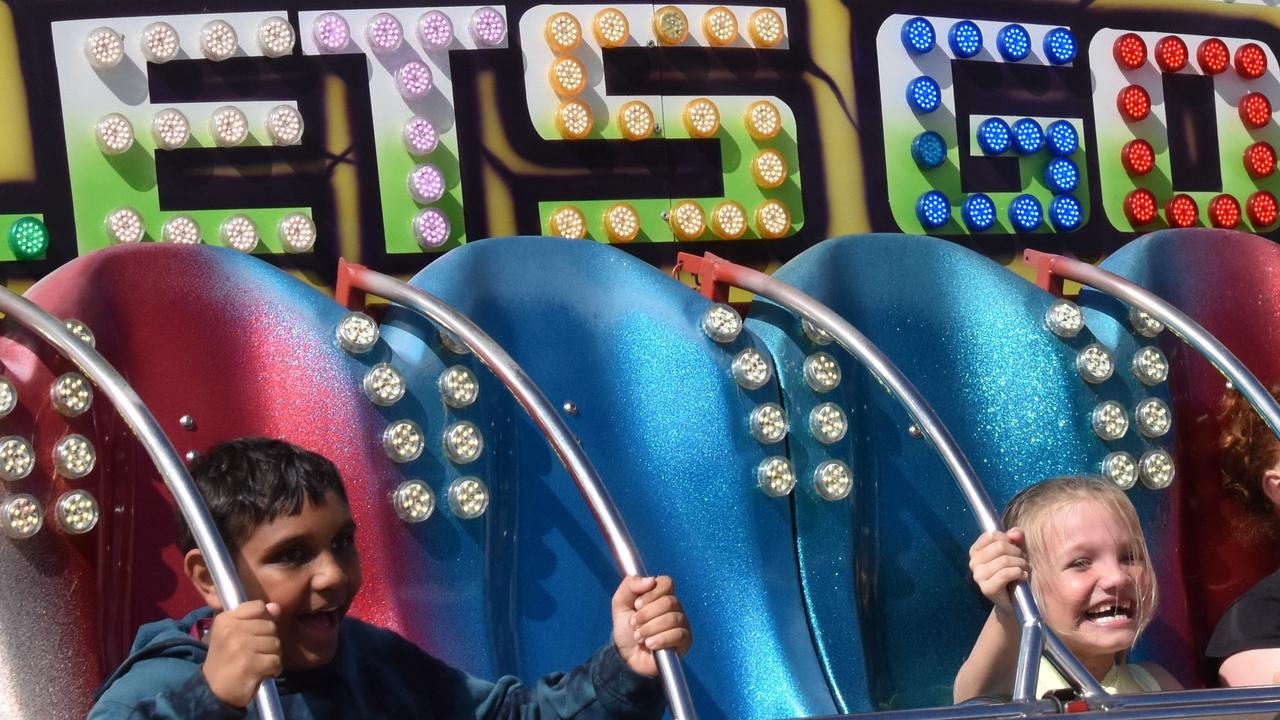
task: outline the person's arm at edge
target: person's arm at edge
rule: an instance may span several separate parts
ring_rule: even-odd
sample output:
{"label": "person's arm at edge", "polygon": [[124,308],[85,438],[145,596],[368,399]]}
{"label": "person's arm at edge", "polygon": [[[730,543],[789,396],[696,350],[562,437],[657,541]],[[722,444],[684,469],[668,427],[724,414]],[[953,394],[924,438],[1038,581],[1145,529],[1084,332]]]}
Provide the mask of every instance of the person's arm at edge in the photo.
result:
{"label": "person's arm at edge", "polygon": [[1226,658],[1219,670],[1219,678],[1225,687],[1239,687],[1275,684],[1280,678],[1280,648],[1266,648],[1238,652]]}
{"label": "person's arm at edge", "polygon": [[1021,628],[1014,613],[1009,590],[1012,584],[1030,578],[1023,545],[1025,538],[1021,528],[1010,528],[1007,532],[982,533],[970,549],[969,566],[975,582],[985,597],[992,602],[993,608],[969,655],[957,673],[953,688],[953,701],[957,703],[981,696],[1006,696],[1011,693],[1016,667]]}
{"label": "person's arm at edge", "polygon": [[1011,693],[1017,661],[1020,627],[1013,613],[993,608],[969,655],[957,673],[953,688],[953,701],[957,703],[981,696],[1006,696]]}

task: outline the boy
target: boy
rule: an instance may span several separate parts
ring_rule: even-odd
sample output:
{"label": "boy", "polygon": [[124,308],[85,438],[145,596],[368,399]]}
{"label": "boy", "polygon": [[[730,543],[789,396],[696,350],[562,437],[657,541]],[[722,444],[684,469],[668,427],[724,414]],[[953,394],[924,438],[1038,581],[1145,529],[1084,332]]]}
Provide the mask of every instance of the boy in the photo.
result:
{"label": "boy", "polygon": [[353,521],[338,470],[325,458],[280,441],[252,437],[218,445],[191,465],[192,475],[233,558],[249,602],[223,613],[206,563],[181,517],[179,543],[185,554],[185,573],[209,605],[179,621],[166,620],[141,627],[130,658],[103,684],[89,720],[124,718],[243,718],[261,679],[276,676],[285,716],[290,720],[338,718],[458,718],[621,719],[660,718],[665,706],[653,652],[659,649],[688,650],[692,635],[669,578],[625,578],[612,599],[613,641],[573,672],[548,676],[529,689],[510,676],[489,684],[447,666],[393,632],[344,617],[362,583]]}

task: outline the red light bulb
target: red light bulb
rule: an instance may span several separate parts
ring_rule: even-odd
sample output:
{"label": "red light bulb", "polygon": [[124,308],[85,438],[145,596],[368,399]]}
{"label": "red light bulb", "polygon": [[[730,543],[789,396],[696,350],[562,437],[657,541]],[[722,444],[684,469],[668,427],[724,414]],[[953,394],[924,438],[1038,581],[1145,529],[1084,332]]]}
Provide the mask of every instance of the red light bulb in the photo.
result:
{"label": "red light bulb", "polygon": [[1121,113],[1128,121],[1133,122],[1139,121],[1147,117],[1151,108],[1150,96],[1142,86],[1134,84],[1123,88],[1118,95],[1117,104]]}
{"label": "red light bulb", "polygon": [[1121,154],[1122,163],[1128,172],[1135,175],[1143,175],[1151,171],[1154,166],[1154,150],[1150,143],[1142,139],[1135,139],[1128,142],[1123,146]]}
{"label": "red light bulb", "polygon": [[1225,71],[1230,63],[1230,51],[1224,42],[1217,38],[1209,38],[1200,43],[1197,52],[1197,60],[1204,73],[1211,75],[1215,75]]}
{"label": "red light bulb", "polygon": [[1145,63],[1147,55],[1147,47],[1142,38],[1135,33],[1124,34],[1117,38],[1113,46],[1113,54],[1118,64],[1124,69],[1136,69]]}
{"label": "red light bulb", "polygon": [[1255,79],[1261,77],[1267,70],[1267,59],[1262,47],[1255,43],[1248,43],[1239,47],[1235,52],[1234,63],[1237,73],[1241,76],[1248,79]]}
{"label": "red light bulb", "polygon": [[1259,228],[1271,225],[1276,221],[1278,212],[1280,212],[1275,195],[1265,190],[1261,190],[1252,194],[1247,200],[1246,207],[1251,222],[1254,226]]}
{"label": "red light bulb", "polygon": [[1252,177],[1259,178],[1271,175],[1276,170],[1277,157],[1274,148],[1268,143],[1260,141],[1254,143],[1247,147],[1244,153],[1244,164],[1246,169]]}
{"label": "red light bulb", "polygon": [[1188,58],[1188,49],[1185,43],[1180,37],[1171,35],[1160,38],[1155,45],[1153,54],[1159,67],[1165,72],[1178,72],[1186,66]]}
{"label": "red light bulb", "polygon": [[1241,218],[1241,208],[1239,202],[1232,196],[1228,194],[1222,194],[1213,198],[1210,202],[1208,208],[1211,224],[1218,228],[1234,228],[1238,225]]}
{"label": "red light bulb", "polygon": [[1154,220],[1157,210],[1156,198],[1150,190],[1144,188],[1140,188],[1130,192],[1125,198],[1124,207],[1126,215],[1134,225],[1146,225]]}
{"label": "red light bulb", "polygon": [[1172,227],[1185,228],[1193,226],[1198,218],[1198,207],[1193,198],[1185,194],[1176,194],[1166,205],[1165,211],[1167,223]]}
{"label": "red light bulb", "polygon": [[1238,108],[1240,116],[1247,128],[1261,128],[1270,122],[1272,114],[1272,106],[1267,97],[1259,92],[1250,92],[1241,99]]}

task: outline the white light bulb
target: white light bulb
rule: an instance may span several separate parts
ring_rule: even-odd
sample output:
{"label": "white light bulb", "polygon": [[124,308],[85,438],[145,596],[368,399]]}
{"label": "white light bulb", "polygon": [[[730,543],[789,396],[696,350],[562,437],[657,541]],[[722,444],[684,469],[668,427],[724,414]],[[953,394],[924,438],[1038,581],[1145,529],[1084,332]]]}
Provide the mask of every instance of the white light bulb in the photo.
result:
{"label": "white light bulb", "polygon": [[160,64],[170,61],[176,57],[180,48],[180,39],[175,29],[166,22],[153,22],[144,28],[141,37],[141,50],[145,58],[150,62]]}
{"label": "white light bulb", "polygon": [[93,397],[92,388],[86,379],[77,373],[69,372],[58,377],[51,388],[50,395],[52,404],[59,413],[67,417],[75,417],[81,415],[90,408]]}
{"label": "white light bulb", "polygon": [[280,105],[271,109],[267,117],[267,133],[273,144],[279,146],[288,146],[297,144],[301,141],[304,125],[301,113],[294,107],[290,105]]}
{"label": "white light bulb", "polygon": [[131,122],[123,115],[119,113],[111,113],[102,117],[98,122],[95,128],[95,136],[100,150],[107,155],[118,155],[126,152],[134,146],[135,134]]}
{"label": "white light bulb", "polygon": [[1082,349],[1078,354],[1076,360],[1076,368],[1083,379],[1090,384],[1100,384],[1111,378],[1114,372],[1114,363],[1111,353],[1105,347],[1098,343],[1091,343]]}
{"label": "white light bulb", "polygon": [[9,482],[14,482],[22,479],[29,475],[35,464],[34,452],[30,444],[26,439],[16,436],[0,437],[0,479]]}
{"label": "white light bulb", "polygon": [[479,389],[477,379],[470,369],[460,365],[454,365],[442,372],[438,381],[438,388],[445,403],[449,406],[455,408],[462,408],[473,404],[477,398]]}
{"label": "white light bulb", "polygon": [[358,355],[366,353],[373,348],[379,337],[379,326],[370,316],[361,312],[348,312],[337,325],[336,335],[339,346],[349,354]]}
{"label": "white light bulb", "polygon": [[1121,488],[1126,490],[1132,488],[1137,482],[1139,473],[1138,464],[1132,455],[1123,451],[1117,451],[1108,454],[1103,460],[1101,468],[1102,474]]}
{"label": "white light bulb", "polygon": [[219,61],[227,59],[234,55],[238,47],[238,38],[235,30],[229,23],[220,19],[215,19],[204,24],[201,29],[200,43],[203,54],[210,60]]}
{"label": "white light bulb", "polygon": [[846,464],[837,460],[827,460],[818,465],[814,472],[813,487],[815,492],[821,499],[831,502],[842,500],[851,493],[853,479],[852,472]]}
{"label": "white light bulb", "polygon": [[1084,325],[1083,315],[1079,307],[1073,302],[1063,299],[1058,299],[1053,302],[1046,311],[1044,321],[1047,328],[1057,336],[1063,338],[1073,338],[1083,329]]}
{"label": "white light bulb", "polygon": [[1096,434],[1104,441],[1115,441],[1125,436],[1129,427],[1128,415],[1124,407],[1118,401],[1108,400],[1097,405],[1091,413],[1091,424]]}
{"label": "white light bulb", "polygon": [[121,207],[109,213],[104,223],[108,239],[116,243],[137,243],[143,240],[145,233],[144,223],[140,213],[130,207]]}
{"label": "white light bulb", "polygon": [[200,228],[192,217],[185,215],[176,215],[167,220],[162,229],[162,240],[167,243],[182,244],[199,244],[202,240]]}
{"label": "white light bulb", "polygon": [[371,368],[365,376],[362,383],[365,394],[373,404],[385,407],[393,405],[401,399],[406,393],[406,385],[401,373],[388,363],[379,363]]}
{"label": "white light bulb", "polygon": [[392,503],[397,516],[406,523],[420,523],[430,518],[436,508],[436,502],[434,493],[426,483],[420,480],[409,480],[402,483],[397,487],[392,496]]}
{"label": "white light bulb", "polygon": [[1151,438],[1161,437],[1170,431],[1172,420],[1171,409],[1161,398],[1149,397],[1140,401],[1135,408],[1135,416],[1137,428],[1142,435]]}
{"label": "white light bulb", "polygon": [[1169,364],[1163,353],[1158,348],[1151,346],[1145,346],[1138,350],[1133,357],[1131,368],[1138,380],[1145,385],[1153,386],[1165,381],[1168,377],[1169,371]]}
{"label": "white light bulb", "polygon": [[28,494],[18,494],[7,499],[0,507],[0,528],[10,537],[14,539],[25,539],[34,536],[43,527],[43,508],[37,499]]}
{"label": "white light bulb", "polygon": [[830,353],[818,352],[807,356],[804,365],[804,377],[807,385],[816,392],[821,393],[829,392],[838,386],[842,378],[840,366]]}
{"label": "white light bulb", "polygon": [[456,516],[462,519],[475,519],[484,514],[490,504],[490,495],[487,485],[477,477],[467,476],[456,479],[451,484],[448,491],[448,499],[451,512]]}
{"label": "white light bulb", "polygon": [[1136,307],[1131,307],[1129,314],[1129,320],[1136,333],[1144,337],[1152,338],[1158,335],[1164,328],[1164,324],[1145,311],[1141,310]]}
{"label": "white light bulb", "polygon": [[95,498],[88,491],[76,489],[63,494],[58,500],[55,506],[55,514],[58,525],[64,532],[74,535],[84,534],[90,531],[97,525],[100,515],[99,506]]}
{"label": "white light bulb", "polygon": [[399,463],[409,463],[420,457],[425,447],[425,437],[417,424],[410,420],[399,420],[390,424],[385,430],[382,438],[384,450],[392,461]]}
{"label": "white light bulb", "polygon": [[832,444],[838,442],[844,438],[848,429],[848,422],[844,412],[836,403],[827,402],[814,407],[809,416],[809,425],[811,433],[821,444]]}
{"label": "white light bulb", "polygon": [[174,108],[166,108],[159,111],[154,117],[151,128],[153,137],[158,148],[169,150],[180,148],[186,145],[190,137],[190,125],[186,116],[180,111]]}
{"label": "white light bulb", "polygon": [[248,120],[242,110],[234,106],[224,106],[217,109],[212,115],[210,121],[210,129],[216,144],[222,147],[231,147],[238,146],[248,138]]}
{"label": "white light bulb", "polygon": [[233,215],[225,220],[220,226],[220,236],[223,244],[236,250],[247,253],[256,248],[259,243],[259,235],[256,224],[245,215]]}
{"label": "white light bulb", "polygon": [[749,417],[749,429],[753,437],[762,444],[774,444],[780,442],[787,436],[787,421],[783,408],[777,403],[769,402],[758,405],[754,408]]}
{"label": "white light bulb", "polygon": [[757,466],[756,477],[758,487],[767,495],[771,497],[783,497],[791,493],[794,488],[796,481],[793,467],[790,461],[782,456],[772,456],[764,460]]}
{"label": "white light bulb", "polygon": [[732,374],[738,385],[748,390],[759,389],[769,382],[772,376],[772,366],[768,359],[761,353],[754,348],[745,348],[736,355],[732,363]]}
{"label": "white light bulb", "polygon": [[280,220],[277,226],[277,234],[285,250],[294,253],[305,252],[312,249],[316,240],[316,228],[311,218],[301,212],[294,212],[286,215]]}
{"label": "white light bulb", "polygon": [[296,34],[291,24],[285,18],[278,16],[273,16],[265,19],[260,23],[258,31],[258,39],[259,47],[264,56],[272,58],[282,57],[292,53],[296,40]]}
{"label": "white light bulb", "polygon": [[702,327],[705,333],[715,342],[724,344],[733,342],[738,336],[742,329],[742,319],[736,310],[727,304],[716,304],[707,310],[702,319]]}
{"label": "white light bulb", "polygon": [[465,464],[475,461],[480,455],[483,449],[483,436],[477,426],[469,421],[461,421],[449,425],[445,430],[443,438],[444,442],[444,452],[450,461],[456,464]]}
{"label": "white light bulb", "polygon": [[97,69],[109,69],[119,64],[124,59],[123,36],[112,28],[106,27],[100,27],[91,31],[86,38],[84,49],[91,66]]}
{"label": "white light bulb", "polygon": [[89,474],[93,469],[96,463],[96,453],[90,441],[81,434],[69,434],[60,439],[54,447],[53,456],[53,463],[59,475],[69,479],[79,479]]}
{"label": "white light bulb", "polygon": [[18,395],[16,387],[8,378],[0,377],[0,418],[6,417],[17,407],[18,399]]}
{"label": "white light bulb", "polygon": [[1158,490],[1167,488],[1171,485],[1175,475],[1175,466],[1172,458],[1166,450],[1156,449],[1145,452],[1139,461],[1140,471],[1140,479],[1149,488]]}

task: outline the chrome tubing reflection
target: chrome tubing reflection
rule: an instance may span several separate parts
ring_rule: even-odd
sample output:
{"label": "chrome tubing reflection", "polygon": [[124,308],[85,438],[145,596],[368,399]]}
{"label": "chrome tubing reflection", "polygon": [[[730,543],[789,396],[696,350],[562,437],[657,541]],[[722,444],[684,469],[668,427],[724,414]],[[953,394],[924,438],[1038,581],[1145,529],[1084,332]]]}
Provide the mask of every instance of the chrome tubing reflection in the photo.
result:
{"label": "chrome tubing reflection", "polygon": [[[203,500],[176,450],[137,394],[118,372],[93,348],[69,331],[61,321],[25,298],[0,286],[0,312],[37,335],[74,363],[88,379],[106,395],[150,456],[192,532],[197,545],[206,559],[220,600],[226,609],[233,609],[245,600],[245,595],[228,552]],[[255,699],[259,716],[264,720],[284,720],[274,680],[268,677],[257,689]]]}
{"label": "chrome tubing reflection", "polygon": [[[595,468],[558,412],[538,386],[505,350],[467,317],[438,298],[402,281],[355,264],[339,261],[339,296],[344,282],[353,288],[387,299],[415,312],[452,333],[465,344],[508,390],[543,434],[575,483],[595,518],[620,570],[625,575],[644,576],[648,574],[625,524]],[[673,650],[659,650],[656,655],[662,682],[668,698],[673,720],[695,720],[696,716],[680,659]]]}

